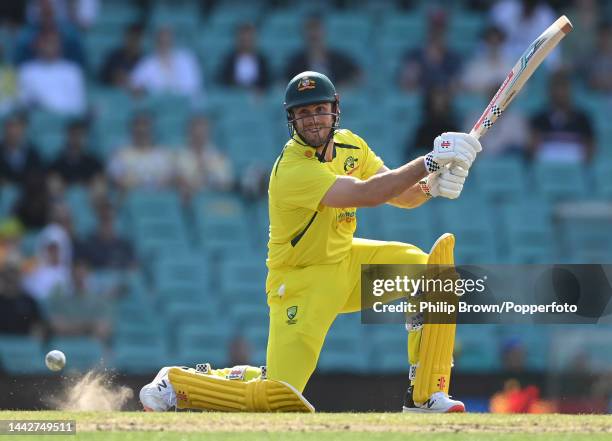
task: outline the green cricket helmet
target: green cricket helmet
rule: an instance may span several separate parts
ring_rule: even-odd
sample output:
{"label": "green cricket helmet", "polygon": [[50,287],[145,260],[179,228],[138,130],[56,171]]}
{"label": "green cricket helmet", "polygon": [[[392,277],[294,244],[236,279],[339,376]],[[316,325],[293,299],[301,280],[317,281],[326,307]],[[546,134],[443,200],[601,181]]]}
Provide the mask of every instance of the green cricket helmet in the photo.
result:
{"label": "green cricket helmet", "polygon": [[332,110],[330,114],[334,116],[334,120],[328,137],[324,142],[322,141],[320,145],[326,144],[333,135],[334,131],[339,127],[340,117],[339,97],[333,84],[327,76],[321,73],[312,71],[306,71],[297,75],[289,81],[285,93],[285,99],[284,104],[287,115],[287,120],[290,136],[293,138],[297,131],[295,123],[299,118],[295,118],[292,109],[301,106],[322,103],[332,103]]}

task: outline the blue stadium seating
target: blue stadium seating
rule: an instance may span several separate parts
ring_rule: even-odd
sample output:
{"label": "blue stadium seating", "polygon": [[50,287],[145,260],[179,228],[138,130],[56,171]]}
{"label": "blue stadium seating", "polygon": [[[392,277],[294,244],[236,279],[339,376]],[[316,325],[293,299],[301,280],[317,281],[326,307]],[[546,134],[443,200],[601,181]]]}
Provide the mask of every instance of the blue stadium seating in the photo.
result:
{"label": "blue stadium seating", "polygon": [[163,254],[156,259],[152,267],[152,274],[155,286],[160,290],[184,287],[188,289],[192,287],[201,290],[205,290],[210,284],[206,258],[200,253],[189,253],[174,255],[167,255]]}
{"label": "blue stadium seating", "polygon": [[612,160],[609,159],[606,161],[597,162],[594,167],[594,175],[598,190],[598,195],[605,199],[610,200],[612,199]]}
{"label": "blue stadium seating", "polygon": [[64,138],[64,133],[65,127],[69,119],[63,116],[48,112],[39,110],[32,113],[30,117],[30,133],[34,144],[43,158],[49,161],[57,155],[63,146]]}
{"label": "blue stadium seating", "polygon": [[485,205],[476,201],[472,203],[456,204],[442,204],[438,207],[441,214],[440,219],[445,231],[451,231],[456,237],[455,259],[458,264],[472,264],[481,263],[488,264],[497,262],[497,242],[495,238],[495,230],[492,224],[491,214]]}
{"label": "blue stadium seating", "polygon": [[83,337],[58,337],[49,342],[48,348],[59,349],[66,355],[67,362],[65,370],[70,371],[76,371],[83,372],[95,368],[99,369],[105,367],[104,350],[100,342],[96,339]]}
{"label": "blue stadium seating", "polygon": [[97,224],[96,217],[90,202],[90,196],[87,188],[80,186],[72,186],[66,190],[66,201],[70,209],[72,215],[72,219],[76,233],[81,237],[93,231]]}
{"label": "blue stadium seating", "polygon": [[360,332],[359,314],[341,314],[332,325],[327,335],[318,363],[318,369],[322,372],[336,371],[337,372],[364,372],[369,366],[369,355],[366,348],[362,347],[361,343]]}
{"label": "blue stadium seating", "polygon": [[222,323],[217,323],[213,325],[210,323],[201,323],[199,324],[180,324],[176,332],[177,336],[176,345],[172,354],[175,360],[172,364],[177,364],[194,365],[198,363],[209,363],[215,368],[224,367],[228,360],[227,348],[230,338],[230,330],[222,326]]}
{"label": "blue stadium seating", "polygon": [[547,204],[536,201],[525,200],[516,204],[508,204],[501,208],[501,217],[505,229],[508,249],[508,263],[549,263],[554,261],[554,257],[558,251],[554,247],[555,242],[553,239],[552,224],[550,208]]}
{"label": "blue stadium seating", "polygon": [[580,164],[550,163],[540,162],[533,165],[533,177],[541,195],[545,199],[556,201],[584,198],[588,194],[587,187],[584,175],[584,167]]}
{"label": "blue stadium seating", "polygon": [[158,342],[152,345],[143,345],[139,343],[135,344],[126,342],[117,342],[114,346],[114,353],[113,362],[114,366],[122,372],[130,374],[138,374],[143,375],[157,372],[161,367],[172,364],[172,359],[169,358],[165,347],[162,342]]}
{"label": "blue stadium seating", "polygon": [[389,373],[408,372],[409,365],[408,361],[407,342],[407,332],[404,325],[390,324],[385,325],[370,325],[363,328],[364,334],[370,335],[370,364],[369,368],[373,371],[383,373]]}
{"label": "blue stadium seating", "polygon": [[43,352],[41,342],[33,337],[23,336],[12,336],[2,335],[0,338],[0,367],[9,374],[13,375],[18,374],[34,374],[47,371],[44,362],[44,357],[45,353]]}
{"label": "blue stadium seating", "polygon": [[12,210],[15,203],[18,197],[19,193],[19,189],[17,186],[4,183],[0,189],[0,217],[4,217],[9,215]]}
{"label": "blue stadium seating", "polygon": [[455,348],[455,368],[459,371],[482,372],[493,372],[500,369],[498,340],[495,334],[490,331],[492,325],[462,325],[457,327],[456,343]]}
{"label": "blue stadium seating", "polygon": [[524,171],[524,165],[520,159],[512,157],[494,158],[483,156],[478,159],[470,171],[470,179],[476,179],[483,194],[489,202],[508,201],[519,201],[523,199],[527,191],[527,180]]}

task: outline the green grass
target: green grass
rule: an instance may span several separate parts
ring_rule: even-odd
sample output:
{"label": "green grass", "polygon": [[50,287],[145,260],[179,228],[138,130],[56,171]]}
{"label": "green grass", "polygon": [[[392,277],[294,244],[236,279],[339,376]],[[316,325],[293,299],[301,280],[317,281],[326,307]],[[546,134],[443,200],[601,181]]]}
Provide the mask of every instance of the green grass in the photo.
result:
{"label": "green grass", "polygon": [[499,415],[485,414],[443,415],[407,415],[399,413],[319,413],[311,415],[289,414],[164,413],[120,412],[69,412],[47,411],[33,412],[1,411],[0,420],[16,419],[77,420],[77,436],[25,436],[13,439],[112,441],[170,441],[213,440],[236,441],[273,440],[291,441],[295,440],[322,441],[332,440],[351,441],[381,440],[388,441],[415,439],[422,436],[430,440],[456,441],[491,440],[516,441],[520,440],[595,441],[612,439],[612,416],[590,415]]}

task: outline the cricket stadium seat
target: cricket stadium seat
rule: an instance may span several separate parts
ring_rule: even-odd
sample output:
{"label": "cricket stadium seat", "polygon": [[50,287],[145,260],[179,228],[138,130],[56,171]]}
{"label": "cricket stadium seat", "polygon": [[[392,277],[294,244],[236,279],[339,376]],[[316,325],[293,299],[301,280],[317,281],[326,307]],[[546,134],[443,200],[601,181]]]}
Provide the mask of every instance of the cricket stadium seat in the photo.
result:
{"label": "cricket stadium seat", "polygon": [[67,361],[66,368],[69,371],[76,371],[83,372],[97,367],[102,368],[104,361],[104,350],[99,340],[86,337],[58,337],[51,340],[48,345],[48,349],[60,349],[66,356]]}
{"label": "cricket stadium seat", "polygon": [[22,336],[14,336],[2,335],[0,338],[0,368],[12,375],[19,374],[32,374],[41,373],[46,371],[46,367],[44,363],[44,354],[40,341],[32,337]]}
{"label": "cricket stadium seat", "polygon": [[588,194],[583,165],[579,164],[554,163],[550,162],[538,162],[533,165],[532,172],[536,187],[539,191],[542,197],[550,201],[559,201],[584,198]]}

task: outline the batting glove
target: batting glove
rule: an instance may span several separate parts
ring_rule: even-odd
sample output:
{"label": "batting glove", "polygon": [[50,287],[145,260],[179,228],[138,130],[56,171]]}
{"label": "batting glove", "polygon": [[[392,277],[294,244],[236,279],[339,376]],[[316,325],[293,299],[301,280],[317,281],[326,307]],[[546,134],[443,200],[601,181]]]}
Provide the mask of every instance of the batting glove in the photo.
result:
{"label": "batting glove", "polygon": [[438,196],[450,199],[455,199],[459,197],[462,191],[466,179],[468,175],[468,171],[458,166],[455,166],[450,169],[445,168],[440,172],[431,174],[425,179],[419,182],[421,189],[429,196],[434,197],[438,197]]}
{"label": "batting glove", "polygon": [[438,171],[447,164],[457,165],[466,170],[470,168],[477,155],[482,149],[480,142],[473,136],[467,133],[451,132],[446,132],[435,138],[433,150],[425,158],[425,165],[428,172],[431,173]]}

